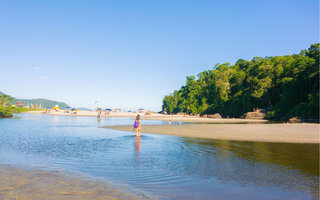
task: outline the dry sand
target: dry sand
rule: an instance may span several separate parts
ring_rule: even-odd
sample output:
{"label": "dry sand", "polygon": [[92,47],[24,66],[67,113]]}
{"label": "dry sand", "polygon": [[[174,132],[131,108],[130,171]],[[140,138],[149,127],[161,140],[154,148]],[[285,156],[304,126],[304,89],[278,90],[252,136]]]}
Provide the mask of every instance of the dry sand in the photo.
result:
{"label": "dry sand", "polygon": [[0,166],[0,199],[6,200],[17,199],[29,200],[33,199],[46,200],[69,199],[90,199],[108,200],[127,199],[131,200],[140,199],[151,199],[146,197],[138,196],[135,194],[120,188],[116,188],[104,182],[96,180],[87,180],[82,177],[70,176],[65,175],[59,172],[35,170],[25,170]]}
{"label": "dry sand", "polygon": [[[319,124],[187,124],[183,125],[144,125],[142,132],[145,133],[150,133],[181,136],[202,138],[211,139],[227,140],[248,141],[276,142],[285,143],[319,143]],[[106,128],[125,131],[132,131],[132,126],[107,126],[103,128]]]}
{"label": "dry sand", "polygon": [[[141,132],[150,133],[172,135],[213,139],[229,140],[248,141],[278,142],[291,143],[319,143],[319,124],[311,124],[307,123],[295,124],[261,124],[268,121],[266,120],[244,119],[235,118],[225,119],[227,118],[221,119],[204,118],[181,115],[168,115],[158,114],[146,115],[143,113],[139,113],[140,114],[143,120],[153,120],[170,121],[174,124],[174,122],[191,122],[196,124],[176,125],[153,125],[143,126],[143,131]],[[134,118],[138,113],[119,112],[111,112],[105,117],[127,117]],[[76,116],[98,116],[98,113],[94,111],[78,111]],[[132,131],[132,126],[108,126],[107,128],[126,131]],[[59,112],[54,112],[48,114],[52,115],[71,115],[60,110]]]}
{"label": "dry sand", "polygon": [[[60,110],[56,111],[52,111],[45,113],[43,112],[45,111],[31,111],[27,113],[34,114],[41,114],[54,115],[73,116],[81,116],[92,117],[96,117],[98,116],[98,112],[96,111],[76,111],[76,114],[71,114],[70,112],[68,113],[63,110]],[[145,116],[149,116],[144,113],[123,112],[106,112],[102,111],[102,117],[128,117],[133,118],[137,116],[137,114],[138,114],[143,117]],[[160,117],[164,115],[158,114],[153,114],[154,117]]]}
{"label": "dry sand", "polygon": [[179,122],[183,122],[202,123],[211,123],[215,124],[228,123],[265,123],[269,121],[267,120],[256,119],[252,119],[232,118],[224,118],[220,119],[208,118],[204,118],[188,116],[170,115],[164,115],[156,116],[153,115],[149,116],[142,116],[142,119],[147,120],[155,120],[164,121]]}
{"label": "dry sand", "polygon": [[[103,110],[102,115],[102,117],[125,117],[134,118],[139,114],[143,120],[159,120],[163,121],[182,122],[208,123],[260,123],[267,122],[267,120],[246,119],[234,118],[213,119],[211,118],[203,118],[191,116],[183,115],[166,115],[155,113],[154,113],[150,115],[146,115],[145,113],[123,112],[111,112],[105,113]],[[98,116],[98,112],[94,111],[76,111],[76,113],[71,116],[83,116],[96,117]],[[72,115],[69,113],[64,112],[66,111],[60,110],[58,111],[51,111],[45,114],[52,115],[59,115],[70,116]],[[44,111],[31,111],[27,113],[36,114],[44,114],[43,112]]]}

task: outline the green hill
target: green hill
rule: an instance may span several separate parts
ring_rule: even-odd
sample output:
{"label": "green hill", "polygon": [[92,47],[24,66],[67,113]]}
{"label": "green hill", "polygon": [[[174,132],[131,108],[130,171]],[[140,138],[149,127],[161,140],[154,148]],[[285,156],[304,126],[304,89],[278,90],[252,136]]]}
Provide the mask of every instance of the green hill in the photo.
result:
{"label": "green hill", "polygon": [[266,57],[255,57],[250,61],[239,59],[233,66],[230,63],[218,64],[212,69],[207,70],[200,73],[196,76],[187,76],[186,84],[179,89],[164,97],[163,102],[163,111],[170,113],[209,114],[219,113],[225,117],[239,117],[248,112],[258,108],[263,108],[266,112],[266,118],[273,119],[284,119],[297,116],[310,119],[319,119],[319,52],[320,44],[312,44],[308,50],[303,50],[298,54],[282,56]]}
{"label": "green hill", "polygon": [[[55,101],[46,99],[40,99],[42,98],[36,99],[18,99],[14,98],[16,99],[12,101],[12,104],[15,104],[17,102],[23,102],[23,105],[26,106],[29,104],[31,107],[31,103],[33,105],[38,105],[39,107],[40,103],[42,108],[50,107],[54,107],[56,105],[63,109],[64,108],[69,107],[66,103],[62,102]],[[2,92],[0,92],[0,95],[6,95]]]}
{"label": "green hill", "polygon": [[38,105],[38,107],[41,103],[41,107],[44,108],[50,107],[51,108],[57,105],[61,108],[63,109],[67,107],[69,107],[66,103],[62,102],[55,101],[46,99],[16,99],[12,102],[15,104],[16,102],[20,102],[22,101],[24,106],[27,106],[29,103],[30,107],[32,103],[32,105]]}

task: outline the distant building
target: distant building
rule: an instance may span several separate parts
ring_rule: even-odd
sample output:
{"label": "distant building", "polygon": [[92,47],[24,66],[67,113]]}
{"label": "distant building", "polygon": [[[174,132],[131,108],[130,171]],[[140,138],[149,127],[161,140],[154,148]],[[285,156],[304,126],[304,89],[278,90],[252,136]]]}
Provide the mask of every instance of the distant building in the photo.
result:
{"label": "distant building", "polygon": [[19,107],[23,107],[23,102],[21,101],[17,102],[16,101],[16,106]]}

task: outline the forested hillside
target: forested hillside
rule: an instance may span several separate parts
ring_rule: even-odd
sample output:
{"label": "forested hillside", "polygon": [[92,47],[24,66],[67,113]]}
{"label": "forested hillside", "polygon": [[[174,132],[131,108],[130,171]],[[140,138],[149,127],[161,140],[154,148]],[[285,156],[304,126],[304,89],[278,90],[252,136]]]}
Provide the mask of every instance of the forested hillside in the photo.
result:
{"label": "forested hillside", "polygon": [[58,106],[58,107],[63,109],[67,107],[69,107],[66,103],[62,102],[55,101],[46,99],[15,99],[13,102],[13,103],[20,102],[18,101],[23,102],[23,105],[26,106],[29,104],[31,107],[31,103],[32,105],[36,105],[37,103],[38,107],[41,103],[42,108],[46,108],[49,107],[51,108],[56,106],[57,104]]}
{"label": "forested hillside", "polygon": [[[51,107],[53,107],[57,105],[60,107],[58,108],[64,108],[69,107],[66,103],[62,102],[55,101],[46,99],[18,99],[11,97],[13,98],[9,101],[13,104],[15,104],[17,102],[23,102],[23,105],[26,106],[29,104],[29,106],[38,104],[36,105],[40,106],[38,105],[41,104],[42,108]],[[5,95],[4,93],[0,91],[0,96]]]}
{"label": "forested hillside", "polygon": [[163,111],[170,113],[176,113],[180,112],[198,114],[204,114],[219,113],[223,116],[238,117],[255,108],[262,108],[267,111],[266,118],[274,119],[289,118],[289,117],[298,116],[306,118],[319,118],[319,44],[314,44],[307,50],[303,50],[298,54],[282,56],[266,57],[255,57],[250,61],[240,59],[233,66],[228,63],[218,64],[213,69],[202,72],[196,76],[188,76],[185,85],[163,98]]}

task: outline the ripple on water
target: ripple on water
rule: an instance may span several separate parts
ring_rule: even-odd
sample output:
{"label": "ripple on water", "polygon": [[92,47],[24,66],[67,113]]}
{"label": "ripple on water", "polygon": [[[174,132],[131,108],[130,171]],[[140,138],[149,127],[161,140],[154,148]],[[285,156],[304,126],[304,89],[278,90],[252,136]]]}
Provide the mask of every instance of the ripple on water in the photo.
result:
{"label": "ripple on water", "polygon": [[13,167],[0,165],[0,199],[41,199],[45,200],[52,199],[103,199],[107,200],[126,199],[130,200],[147,199],[154,199],[139,191],[133,191],[132,189],[121,186],[116,186],[107,182],[94,178],[85,177],[74,174],[72,175],[57,171],[47,171],[34,168],[15,168]]}
{"label": "ripple on water", "polygon": [[20,163],[32,166],[79,172],[80,173],[121,184],[125,184],[159,197],[165,199],[271,199],[313,199],[318,197],[319,187],[319,145],[283,144],[256,142],[243,142],[211,140],[160,135],[143,134],[140,139],[136,138],[133,132],[125,132],[98,128],[98,126],[126,124],[132,124],[132,119],[102,119],[99,125],[95,118],[85,118],[72,119],[65,117],[40,115],[34,118],[27,115],[21,115],[20,119],[0,120],[0,164],[9,164],[16,165]]}

